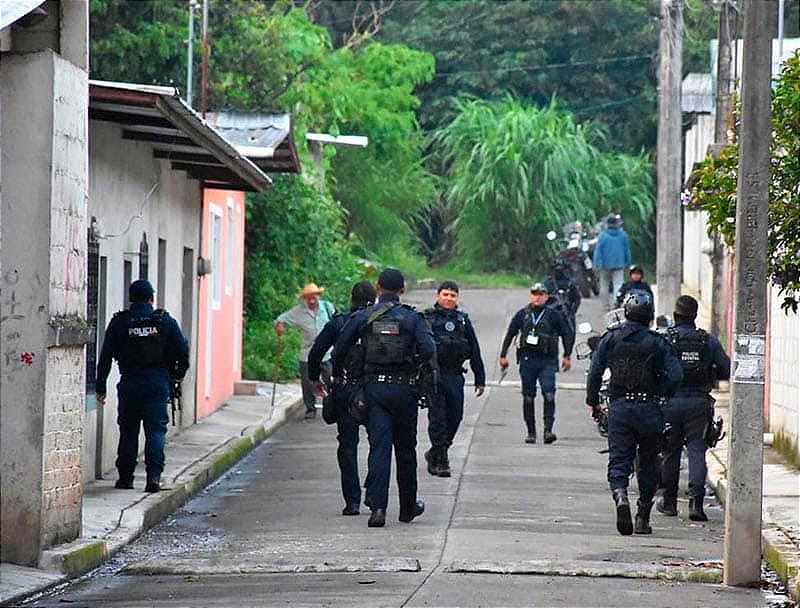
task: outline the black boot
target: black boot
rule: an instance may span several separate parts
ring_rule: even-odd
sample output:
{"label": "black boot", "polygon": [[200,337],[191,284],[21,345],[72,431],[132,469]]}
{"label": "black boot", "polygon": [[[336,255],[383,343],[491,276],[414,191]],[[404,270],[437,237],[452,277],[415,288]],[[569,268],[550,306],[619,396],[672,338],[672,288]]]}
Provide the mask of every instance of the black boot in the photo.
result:
{"label": "black boot", "polygon": [[631,535],[633,532],[633,526],[629,502],[626,488],[619,488],[612,491],[613,497],[616,509],[616,524],[618,532],[622,535]]}
{"label": "black boot", "polygon": [[368,527],[384,527],[386,518],[386,510],[381,508],[375,508],[371,510],[371,514],[368,523]]}
{"label": "black boot", "polygon": [[555,402],[554,396],[551,394],[546,394],[544,397],[544,431],[543,438],[545,444],[550,444],[556,441],[557,437],[552,431],[554,422]]}
{"label": "black boot", "polygon": [[429,450],[424,453],[424,457],[427,463],[427,469],[428,473],[434,476],[438,476],[440,467],[438,457],[437,448],[433,445]]}
{"label": "black boot", "polygon": [[527,429],[527,436],[525,440],[526,443],[535,444],[536,442],[536,425],[534,403],[534,396],[523,396],[523,416]]}
{"label": "black boot", "polygon": [[691,521],[699,521],[704,522],[709,520],[703,509],[703,497],[693,496],[689,498],[689,517]]}
{"label": "black boot", "polygon": [[653,501],[651,500],[644,502],[640,499],[637,503],[637,512],[635,518],[635,525],[634,532],[637,534],[652,534],[652,529],[649,523],[650,514],[652,509]]}
{"label": "black boot", "polygon": [[443,446],[440,448],[439,459],[439,467],[438,476],[443,477],[450,477],[451,473],[447,451],[448,450],[447,446]]}
{"label": "black boot", "polygon": [[405,508],[401,508],[399,516],[399,521],[406,523],[411,522],[416,517],[422,515],[425,509],[424,501],[417,499],[413,505],[409,505]]}
{"label": "black boot", "polygon": [[156,493],[161,491],[160,476],[154,476],[152,477],[148,476],[146,481],[145,492],[150,493]]}
{"label": "black boot", "polygon": [[662,496],[658,501],[656,505],[656,509],[662,514],[668,516],[677,516],[677,501],[675,497],[670,497]]}

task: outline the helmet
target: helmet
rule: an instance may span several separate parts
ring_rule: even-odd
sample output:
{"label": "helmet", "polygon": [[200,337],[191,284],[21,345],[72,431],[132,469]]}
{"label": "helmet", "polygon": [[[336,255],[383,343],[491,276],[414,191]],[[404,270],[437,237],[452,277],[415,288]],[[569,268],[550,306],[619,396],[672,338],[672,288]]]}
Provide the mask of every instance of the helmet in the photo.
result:
{"label": "helmet", "polygon": [[627,320],[643,323],[650,323],[654,317],[654,307],[652,298],[647,292],[635,290],[628,293],[623,303],[624,315]]}
{"label": "helmet", "polygon": [[568,265],[566,261],[562,257],[558,256],[553,262],[551,268],[554,273],[562,272],[567,269]]}
{"label": "helmet", "polygon": [[629,274],[632,274],[636,272],[644,276],[644,272],[642,267],[638,265],[633,265],[629,267]]}

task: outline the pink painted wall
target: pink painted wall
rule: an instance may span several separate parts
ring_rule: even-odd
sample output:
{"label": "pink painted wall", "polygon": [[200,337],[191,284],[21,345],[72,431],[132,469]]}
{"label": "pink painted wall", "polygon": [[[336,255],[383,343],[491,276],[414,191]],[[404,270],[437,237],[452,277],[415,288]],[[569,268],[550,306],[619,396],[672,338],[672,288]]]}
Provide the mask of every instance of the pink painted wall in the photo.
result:
{"label": "pink painted wall", "polygon": [[242,350],[245,196],[244,192],[205,189],[203,199],[202,234],[201,256],[211,260],[212,272],[200,278],[199,296],[197,374],[197,419],[205,417],[219,408],[233,395],[235,382],[241,379],[241,354]]}

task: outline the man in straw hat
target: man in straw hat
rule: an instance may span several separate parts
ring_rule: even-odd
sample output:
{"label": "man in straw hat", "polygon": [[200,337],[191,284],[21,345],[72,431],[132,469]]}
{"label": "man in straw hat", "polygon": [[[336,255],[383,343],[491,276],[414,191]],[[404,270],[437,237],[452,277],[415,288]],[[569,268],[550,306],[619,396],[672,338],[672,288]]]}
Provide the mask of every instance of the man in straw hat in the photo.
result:
{"label": "man in straw hat", "polygon": [[[299,356],[299,362],[303,399],[306,406],[306,419],[313,419],[316,415],[315,396],[312,382],[309,378],[308,367],[308,356],[315,339],[332,317],[335,311],[333,304],[319,297],[326,291],[314,283],[307,283],[297,295],[301,301],[294,307],[278,316],[275,322],[275,331],[279,337],[284,334],[287,325],[295,328],[302,333],[302,344]],[[325,382],[329,383],[331,374],[330,353],[326,353],[321,364],[321,375]]]}

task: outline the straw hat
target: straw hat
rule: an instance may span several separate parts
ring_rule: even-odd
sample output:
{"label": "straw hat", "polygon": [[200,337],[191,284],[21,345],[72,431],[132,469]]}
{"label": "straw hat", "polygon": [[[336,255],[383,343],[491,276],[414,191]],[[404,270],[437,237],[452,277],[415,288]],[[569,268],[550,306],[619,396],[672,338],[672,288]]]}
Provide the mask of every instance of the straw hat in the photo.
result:
{"label": "straw hat", "polygon": [[321,295],[326,289],[319,287],[314,283],[308,283],[303,287],[302,291],[297,294],[297,298],[304,298],[311,295]]}

